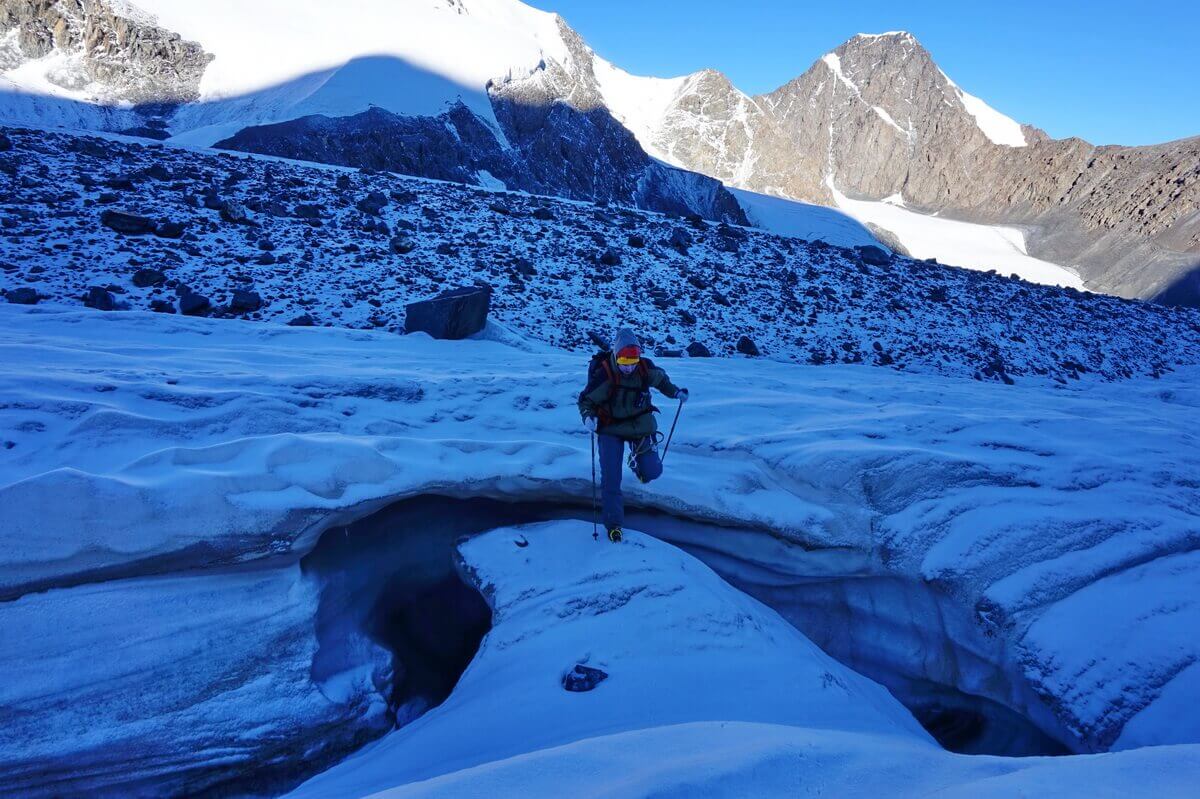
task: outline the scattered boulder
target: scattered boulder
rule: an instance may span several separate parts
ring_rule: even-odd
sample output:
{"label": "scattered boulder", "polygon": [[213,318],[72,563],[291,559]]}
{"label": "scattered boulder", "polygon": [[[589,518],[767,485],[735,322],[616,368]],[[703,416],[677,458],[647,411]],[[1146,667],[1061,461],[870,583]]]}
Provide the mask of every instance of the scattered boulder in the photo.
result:
{"label": "scattered boulder", "polygon": [[261,297],[257,292],[246,290],[235,290],[229,303],[228,308],[231,313],[251,313],[260,310],[264,304]]}
{"label": "scattered boulder", "polygon": [[687,255],[693,243],[693,239],[690,233],[686,230],[682,228],[675,228],[672,233],[667,242],[668,246],[674,249],[682,255]]}
{"label": "scattered boulder", "polygon": [[186,315],[198,316],[207,313],[211,306],[210,300],[205,296],[189,291],[179,296],[179,308],[180,312]]}
{"label": "scattered boulder", "polygon": [[158,270],[150,268],[141,268],[136,271],[132,278],[132,282],[136,287],[143,288],[162,285],[165,281],[166,277],[164,273]]}
{"label": "scattered boulder", "polygon": [[400,254],[406,254],[412,251],[416,248],[415,242],[407,236],[398,235],[392,238],[390,242],[390,248],[393,253]]}
{"label": "scattered boulder", "polygon": [[687,346],[686,351],[689,357],[698,358],[704,357],[702,358],[713,357],[711,352],[704,344],[697,342],[693,342]]}
{"label": "scattered boulder", "polygon": [[183,235],[186,229],[184,224],[168,220],[165,220],[158,225],[154,231],[155,235],[161,238],[170,239],[180,239]]}
{"label": "scattered boulder", "polygon": [[83,298],[84,306],[103,311],[112,311],[115,307],[115,301],[112,294],[105,287],[95,286],[91,286]]}
{"label": "scattered boulder", "polygon": [[142,235],[154,232],[156,228],[155,223],[147,217],[116,210],[108,209],[101,213],[100,219],[102,224],[114,231],[126,235]]}
{"label": "scattered boulder", "polygon": [[891,255],[886,251],[879,247],[872,245],[860,246],[856,248],[864,263],[876,266],[884,266],[890,264],[892,259]]}
{"label": "scattered boulder", "polygon": [[324,209],[322,205],[311,203],[301,203],[294,206],[293,210],[293,214],[296,218],[311,220],[320,219],[324,214]]}
{"label": "scattered boulder", "polygon": [[762,354],[754,341],[744,334],[739,339],[736,345],[737,352],[749,356],[755,357]]}
{"label": "scattered boulder", "polygon": [[599,261],[602,265],[611,267],[616,266],[621,264],[621,256],[617,251],[611,248],[607,248],[599,257]]}
{"label": "scattered boulder", "polygon": [[563,688],[570,692],[589,692],[610,676],[603,670],[581,664],[576,664],[573,669],[565,674],[562,679]]}
{"label": "scattered boulder", "polygon": [[237,201],[230,200],[223,203],[220,213],[221,218],[225,221],[232,224],[253,224],[249,212],[244,204]]}
{"label": "scattered boulder", "polygon": [[6,292],[6,298],[9,303],[23,305],[33,305],[38,303],[40,296],[35,288],[25,287],[13,289]]}
{"label": "scattered boulder", "polygon": [[287,325],[297,327],[309,327],[314,326],[315,322],[314,318],[309,314],[305,313],[294,318],[287,322]]}
{"label": "scattered boulder", "polygon": [[0,132],[0,152],[6,152],[12,149],[12,143],[8,136]]}
{"label": "scattered boulder", "polygon": [[387,205],[389,201],[387,195],[378,191],[372,191],[366,196],[360,199],[356,204],[357,209],[367,215],[378,216]]}
{"label": "scattered boulder", "polygon": [[411,303],[406,306],[405,333],[424,332],[438,339],[462,339],[482,330],[487,320],[492,291],[489,286],[471,286],[446,291],[431,299]]}
{"label": "scattered boulder", "polygon": [[151,311],[158,313],[163,313],[174,314],[176,310],[173,304],[169,301],[161,299],[155,299],[151,301],[150,307]]}
{"label": "scattered boulder", "polygon": [[551,221],[555,219],[553,212],[549,208],[543,207],[538,207],[532,212],[532,216],[536,219],[543,221]]}
{"label": "scattered boulder", "polygon": [[640,249],[645,247],[645,240],[643,236],[639,234],[632,234],[628,236],[627,241],[628,246]]}

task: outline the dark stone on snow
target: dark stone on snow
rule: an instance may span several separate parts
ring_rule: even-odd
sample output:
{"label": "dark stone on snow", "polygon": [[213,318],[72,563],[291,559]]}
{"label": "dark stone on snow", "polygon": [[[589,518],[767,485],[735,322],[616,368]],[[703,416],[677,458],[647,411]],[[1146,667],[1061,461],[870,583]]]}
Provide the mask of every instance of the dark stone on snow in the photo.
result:
{"label": "dark stone on snow", "polygon": [[388,205],[388,196],[378,191],[372,191],[368,195],[357,202],[356,207],[362,212],[369,215],[376,216]]}
{"label": "dark stone on snow", "polygon": [[296,204],[293,210],[293,215],[302,219],[320,219],[323,215],[324,207],[318,204],[306,203]]}
{"label": "dark stone on snow", "polygon": [[132,277],[132,281],[135,286],[141,288],[160,285],[164,283],[166,278],[165,274],[158,270],[150,268],[143,268],[136,271]]}
{"label": "dark stone on snow", "polygon": [[254,224],[245,205],[236,201],[230,200],[223,203],[220,213],[221,218],[225,221],[234,224]]}
{"label": "dark stone on snow", "polygon": [[431,299],[411,303],[406,306],[405,333],[424,332],[438,339],[461,339],[480,331],[486,323],[490,304],[492,289],[487,286],[472,286],[447,291]]}
{"label": "dark stone on snow", "polygon": [[351,186],[350,176],[344,173],[338,176],[336,180],[336,187],[340,190],[348,190]]}
{"label": "dark stone on snow", "polygon": [[692,342],[686,349],[687,354],[691,357],[696,358],[705,357],[703,358],[712,357],[711,351],[704,344],[697,342]]}
{"label": "dark stone on snow", "polygon": [[750,356],[758,356],[762,354],[754,341],[747,336],[743,335],[739,339],[736,345],[737,352]]}
{"label": "dark stone on snow", "polygon": [[167,220],[159,224],[155,230],[155,235],[161,238],[172,239],[178,239],[182,237],[185,231],[185,225],[180,223]]}
{"label": "dark stone on snow", "polygon": [[946,286],[936,286],[931,289],[928,296],[931,301],[942,303],[948,302],[948,296]]}
{"label": "dark stone on snow", "polygon": [[83,298],[84,306],[103,311],[112,311],[115,307],[115,302],[113,296],[107,289],[97,286],[89,287],[87,294]]}
{"label": "dark stone on snow", "polygon": [[315,322],[314,318],[309,314],[303,314],[292,319],[286,323],[290,326],[303,327],[309,327],[314,326]]}
{"label": "dark stone on snow", "polygon": [[563,688],[570,692],[586,692],[594,689],[610,675],[599,669],[581,664],[576,664],[572,670],[564,675],[562,679]]}
{"label": "dark stone on snow", "polygon": [[155,299],[151,301],[150,308],[152,312],[174,314],[176,311],[174,306],[170,301],[159,299]]}
{"label": "dark stone on snow", "polygon": [[621,257],[619,253],[613,249],[609,248],[604,251],[599,257],[599,262],[603,265],[610,267],[619,265],[621,262]]}
{"label": "dark stone on snow", "polygon": [[147,217],[109,209],[102,212],[100,219],[102,224],[116,232],[126,235],[141,235],[153,232],[155,228],[154,222]]}
{"label": "dark stone on snow", "polygon": [[12,149],[12,143],[10,139],[4,134],[0,132],[0,152],[6,152]]}
{"label": "dark stone on snow", "polygon": [[645,241],[644,237],[638,234],[631,234],[627,239],[628,246],[635,248],[645,248]]}
{"label": "dark stone on snow", "polygon": [[672,233],[667,242],[669,246],[683,255],[687,255],[689,250],[693,243],[693,239],[690,233],[686,230],[682,228],[675,228]]}
{"label": "dark stone on snow", "polygon": [[180,312],[186,315],[203,315],[210,309],[211,305],[210,300],[205,296],[189,291],[179,297],[179,308]]}
{"label": "dark stone on snow", "polygon": [[555,218],[553,213],[550,209],[543,207],[538,207],[532,212],[532,216],[536,219],[543,221],[550,221]]}
{"label": "dark stone on snow", "polygon": [[262,298],[257,292],[245,290],[235,290],[229,304],[229,311],[233,313],[249,313],[257,311],[261,309],[263,304]]}
{"label": "dark stone on snow", "polygon": [[864,263],[876,266],[884,266],[891,263],[891,256],[884,250],[873,245],[860,246],[856,248]]}
{"label": "dark stone on snow", "polygon": [[693,325],[696,323],[696,316],[686,309],[679,309],[679,315],[681,320],[684,324]]}
{"label": "dark stone on snow", "polygon": [[135,191],[136,187],[134,183],[129,177],[123,176],[118,176],[104,180],[104,185],[116,191]]}
{"label": "dark stone on snow", "polygon": [[35,305],[40,299],[38,292],[34,289],[29,287],[23,287],[21,288],[13,289],[6,292],[6,298],[9,303],[24,305]]}
{"label": "dark stone on snow", "polygon": [[406,254],[414,250],[417,245],[411,239],[405,236],[396,236],[390,240],[390,248],[393,253],[400,254]]}

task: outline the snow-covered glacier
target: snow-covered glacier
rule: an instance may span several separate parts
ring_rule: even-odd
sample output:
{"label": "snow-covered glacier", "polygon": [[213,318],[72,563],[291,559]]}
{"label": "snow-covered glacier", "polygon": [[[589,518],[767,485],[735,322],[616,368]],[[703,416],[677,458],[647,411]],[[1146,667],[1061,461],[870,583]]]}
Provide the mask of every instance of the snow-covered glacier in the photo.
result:
{"label": "snow-covered glacier", "polygon": [[[0,792],[19,795],[277,792],[347,796],[394,788],[398,795],[566,794],[585,784],[617,796],[820,789],[839,795],[1006,795],[1051,783],[1084,795],[1183,795],[1200,775],[1200,731],[1189,711],[1200,696],[1196,551],[1200,462],[1191,421],[1200,405],[1196,368],[1118,382],[996,384],[859,366],[810,367],[748,359],[662,361],[692,396],[660,482],[625,486],[636,533],[620,548],[591,539],[589,448],[574,408],[583,359],[489,327],[479,341],[447,342],[414,336],[38,306],[1,306],[0,526],[0,719]],[[560,681],[578,663],[610,675],[590,692],[566,693]],[[1097,753],[1054,758],[951,755],[929,734],[962,751]]]}

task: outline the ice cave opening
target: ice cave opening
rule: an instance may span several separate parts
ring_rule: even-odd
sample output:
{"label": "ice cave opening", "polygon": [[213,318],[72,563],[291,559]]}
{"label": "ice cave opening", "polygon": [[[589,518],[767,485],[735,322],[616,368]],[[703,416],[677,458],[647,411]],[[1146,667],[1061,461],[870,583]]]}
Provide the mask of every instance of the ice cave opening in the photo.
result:
{"label": "ice cave opening", "polygon": [[[766,531],[724,527],[665,514],[632,510],[627,525],[675,544],[707,564],[730,584],[769,605],[836,659],[886,686],[946,749],[960,753],[1017,756],[1067,754],[1070,749],[1019,709],[1037,708],[1036,699],[1022,694],[1020,679],[994,642],[987,641],[970,620],[968,611],[920,581],[862,572],[863,553],[808,553],[798,546],[789,562],[763,563],[742,554],[753,537],[770,536]],[[499,527],[569,517],[590,525],[590,509],[569,505],[425,495],[397,501],[355,522],[326,530],[301,565],[306,575],[319,582],[321,595],[316,622],[319,647],[312,666],[313,680],[336,690],[336,675],[371,667],[379,692],[386,697],[396,726],[404,726],[446,699],[475,654],[491,623],[490,609],[478,592],[461,578],[454,563],[457,540]]]}

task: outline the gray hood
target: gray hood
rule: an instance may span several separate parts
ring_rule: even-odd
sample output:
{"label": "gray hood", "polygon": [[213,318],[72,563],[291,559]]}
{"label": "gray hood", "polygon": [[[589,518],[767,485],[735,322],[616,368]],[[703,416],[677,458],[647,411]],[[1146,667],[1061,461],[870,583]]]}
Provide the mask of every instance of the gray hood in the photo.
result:
{"label": "gray hood", "polygon": [[623,327],[617,330],[612,342],[611,348],[614,353],[618,352],[625,347],[633,345],[641,348],[641,344],[635,333],[629,328]]}

